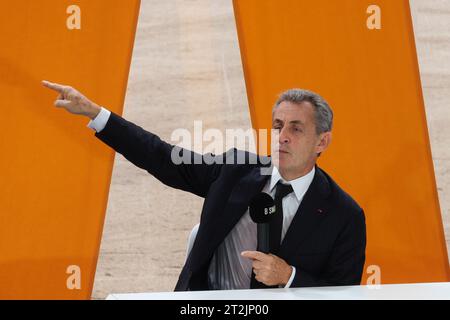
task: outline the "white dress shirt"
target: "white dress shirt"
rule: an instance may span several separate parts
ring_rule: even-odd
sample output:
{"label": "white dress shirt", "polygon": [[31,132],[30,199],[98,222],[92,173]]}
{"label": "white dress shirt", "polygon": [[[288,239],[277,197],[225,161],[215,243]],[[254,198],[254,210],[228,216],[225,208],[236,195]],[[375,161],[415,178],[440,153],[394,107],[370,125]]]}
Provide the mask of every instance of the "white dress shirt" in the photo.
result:
{"label": "white dress shirt", "polygon": [[[252,268],[252,260],[241,256],[241,252],[246,251],[255,251],[257,247],[257,225],[251,220],[248,209],[242,217],[215,252],[210,265],[208,273],[208,279],[210,288],[216,290],[249,289],[251,280]],[[301,177],[291,181],[287,181],[282,178],[276,167],[274,167],[269,181],[267,182],[262,191],[267,193],[274,197],[277,183],[281,180],[283,183],[292,185],[294,191],[283,198],[282,202],[283,210],[283,222],[281,239],[284,239],[288,229],[298,209],[301,202],[313,179],[315,172],[315,167],[307,174]],[[100,112],[95,119],[90,121],[88,127],[98,132],[103,131],[110,116],[111,112],[102,107]],[[290,287],[297,271],[292,265],[292,271],[291,276],[285,288]]]}

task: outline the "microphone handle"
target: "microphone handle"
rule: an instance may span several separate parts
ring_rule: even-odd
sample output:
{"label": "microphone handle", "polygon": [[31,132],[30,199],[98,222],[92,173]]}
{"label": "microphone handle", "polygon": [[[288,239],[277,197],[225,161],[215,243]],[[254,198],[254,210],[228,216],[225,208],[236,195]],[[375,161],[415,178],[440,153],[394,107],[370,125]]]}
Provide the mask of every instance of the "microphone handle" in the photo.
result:
{"label": "microphone handle", "polygon": [[267,223],[258,223],[257,226],[257,251],[262,252],[268,254],[269,252],[269,224]]}

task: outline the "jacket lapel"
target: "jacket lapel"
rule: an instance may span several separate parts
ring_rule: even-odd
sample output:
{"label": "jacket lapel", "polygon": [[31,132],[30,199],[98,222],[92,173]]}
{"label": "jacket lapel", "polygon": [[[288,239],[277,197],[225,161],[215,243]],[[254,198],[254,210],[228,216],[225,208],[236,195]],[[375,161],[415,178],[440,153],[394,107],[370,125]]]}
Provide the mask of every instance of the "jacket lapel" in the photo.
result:
{"label": "jacket lapel", "polygon": [[325,176],[320,169],[316,166],[315,174],[312,182],[305,195],[287,232],[281,244],[279,253],[280,257],[288,257],[295,253],[295,249],[306,239],[307,239],[328,215],[327,198],[330,192],[329,184]]}

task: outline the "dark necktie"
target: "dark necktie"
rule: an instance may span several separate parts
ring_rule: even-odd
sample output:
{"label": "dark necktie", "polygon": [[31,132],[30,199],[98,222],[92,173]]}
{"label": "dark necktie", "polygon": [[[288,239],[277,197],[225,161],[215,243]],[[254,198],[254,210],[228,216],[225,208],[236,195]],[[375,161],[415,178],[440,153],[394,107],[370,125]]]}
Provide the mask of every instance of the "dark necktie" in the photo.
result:
{"label": "dark necktie", "polygon": [[[270,248],[269,252],[275,255],[277,255],[280,246],[283,222],[283,218],[282,199],[293,191],[293,189],[291,185],[282,184],[280,180],[276,186],[275,198],[274,200],[276,208],[276,212],[273,218],[269,223],[269,248]],[[269,287],[260,282],[255,279],[255,275],[252,270],[251,284],[250,288],[267,288]]]}
{"label": "dark necktie", "polygon": [[283,216],[282,199],[293,191],[293,189],[291,185],[282,184],[281,182],[278,182],[276,188],[275,199],[276,213],[273,219],[269,223],[270,228],[269,231],[269,239],[270,253],[277,255],[280,246],[283,222]]}

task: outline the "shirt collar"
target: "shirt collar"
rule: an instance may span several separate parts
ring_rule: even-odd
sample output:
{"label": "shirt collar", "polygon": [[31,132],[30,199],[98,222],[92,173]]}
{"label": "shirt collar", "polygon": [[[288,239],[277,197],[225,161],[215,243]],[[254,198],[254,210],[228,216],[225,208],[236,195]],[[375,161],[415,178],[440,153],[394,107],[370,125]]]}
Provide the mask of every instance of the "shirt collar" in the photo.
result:
{"label": "shirt collar", "polygon": [[280,179],[283,184],[291,184],[298,201],[302,201],[301,200],[311,184],[315,174],[315,165],[310,172],[303,176],[296,179],[290,181],[286,181],[281,175],[276,167],[274,166],[271,176],[270,187],[271,192]]}

